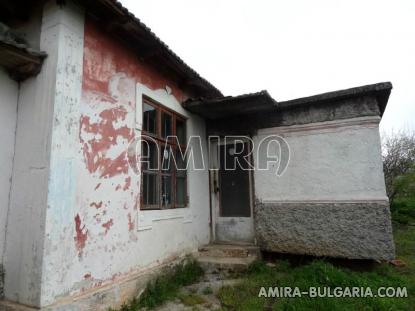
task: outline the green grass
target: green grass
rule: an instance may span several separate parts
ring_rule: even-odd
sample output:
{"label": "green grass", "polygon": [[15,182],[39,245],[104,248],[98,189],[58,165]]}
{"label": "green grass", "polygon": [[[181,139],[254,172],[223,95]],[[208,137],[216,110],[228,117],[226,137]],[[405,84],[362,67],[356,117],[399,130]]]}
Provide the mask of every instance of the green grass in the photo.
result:
{"label": "green grass", "polygon": [[205,301],[200,295],[194,294],[179,294],[178,296],[182,303],[187,306],[194,306],[196,305],[205,303]]}
{"label": "green grass", "polygon": [[[261,262],[254,264],[244,278],[241,284],[231,287],[224,287],[220,290],[218,295],[224,310],[326,310],[334,311],[343,310],[415,310],[415,226],[406,225],[394,221],[394,235],[397,257],[406,263],[406,267],[397,267],[384,263],[363,271],[354,271],[344,267],[339,267],[323,260],[316,260],[304,265],[293,267],[286,261],[279,261],[275,267],[270,267]],[[261,287],[277,287],[298,287],[302,290],[312,287],[370,287],[374,294],[380,286],[407,287],[408,298],[311,298],[307,297],[295,298],[271,298],[257,297]],[[413,218],[409,217],[408,222],[413,222]]]}
{"label": "green grass", "polygon": [[[410,197],[400,197],[395,199],[391,207],[394,231],[394,237],[397,257],[407,265],[403,267],[397,267],[384,263],[366,271],[354,271],[344,267],[335,266],[328,261],[316,260],[304,265],[293,267],[286,261],[279,261],[276,267],[270,267],[261,262],[254,264],[244,278],[242,283],[233,287],[224,287],[219,292],[219,297],[225,310],[331,310],[415,310],[415,200]],[[302,290],[312,287],[370,287],[374,293],[380,286],[407,287],[408,298],[310,298],[306,297],[298,298],[269,298],[257,297],[261,287],[298,287]]]}
{"label": "green grass", "polygon": [[159,276],[154,281],[150,282],[146,289],[138,299],[134,299],[129,303],[121,308],[121,311],[135,311],[144,308],[152,309],[163,304],[164,302],[178,298],[187,298],[186,302],[191,303],[196,301],[196,297],[183,297],[179,296],[179,291],[180,287],[192,284],[198,281],[203,274],[203,270],[195,260],[191,259],[184,263],[176,266],[172,270],[172,271]]}
{"label": "green grass", "polygon": [[[276,266],[271,267],[262,262],[255,263],[246,274],[242,275],[243,281],[234,287],[224,287],[219,290],[218,296],[222,304],[222,310],[312,310],[328,311],[345,310],[372,310],[376,311],[415,310],[415,225],[415,206],[412,201],[400,199],[395,201],[391,208],[393,220],[395,245],[397,257],[407,264],[403,267],[396,267],[385,263],[365,268],[364,271],[358,271],[342,266],[335,265],[325,260],[315,260],[306,264],[293,266],[287,261],[278,261]],[[123,307],[120,311],[135,311],[143,308],[152,309],[170,300],[180,299],[183,304],[194,307],[205,302],[202,297],[194,293],[184,294],[179,293],[179,288],[197,282],[203,274],[202,268],[195,262],[191,260],[185,264],[176,266],[172,272],[162,275],[148,285],[145,291],[141,296]],[[270,298],[258,297],[261,287],[298,287],[303,290],[313,287],[370,287],[375,294],[378,287],[406,287],[408,292],[408,298],[311,298],[307,297],[297,298]],[[201,291],[203,295],[212,294],[212,289],[208,287]]]}

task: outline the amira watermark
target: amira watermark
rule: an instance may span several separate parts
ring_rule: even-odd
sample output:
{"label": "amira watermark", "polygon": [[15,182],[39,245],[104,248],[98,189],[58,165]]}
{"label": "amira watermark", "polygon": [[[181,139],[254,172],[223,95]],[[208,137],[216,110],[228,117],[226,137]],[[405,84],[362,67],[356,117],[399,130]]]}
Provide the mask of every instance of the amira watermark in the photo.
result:
{"label": "amira watermark", "polygon": [[228,171],[239,170],[253,170],[270,171],[276,176],[282,176],[286,171],[289,164],[291,152],[288,142],[283,137],[276,135],[270,135],[254,141],[251,137],[245,136],[227,136],[223,137],[213,136],[209,136],[207,140],[207,147],[204,147],[204,140],[199,136],[190,136],[185,144],[176,136],[168,136],[162,140],[156,138],[148,135],[142,135],[135,138],[129,145],[127,154],[130,167],[138,174],[142,168],[148,171],[169,170],[173,168],[177,170],[224,170]]}
{"label": "amira watermark", "polygon": [[375,289],[368,287],[310,287],[302,290],[298,287],[261,287],[258,294],[258,297],[267,298],[299,298],[303,297],[316,298],[371,298],[375,297],[386,298],[408,298],[407,287],[379,287]]}

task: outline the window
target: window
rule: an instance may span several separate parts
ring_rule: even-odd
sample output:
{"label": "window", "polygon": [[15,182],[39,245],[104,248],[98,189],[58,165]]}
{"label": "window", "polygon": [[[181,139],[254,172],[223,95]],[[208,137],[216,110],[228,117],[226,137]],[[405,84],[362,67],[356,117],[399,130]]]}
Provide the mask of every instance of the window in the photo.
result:
{"label": "window", "polygon": [[[141,209],[162,209],[181,208],[187,206],[187,181],[186,162],[183,156],[186,149],[186,119],[145,97],[143,100],[143,131],[142,154],[142,199]],[[176,139],[167,139],[169,136],[178,138]]]}

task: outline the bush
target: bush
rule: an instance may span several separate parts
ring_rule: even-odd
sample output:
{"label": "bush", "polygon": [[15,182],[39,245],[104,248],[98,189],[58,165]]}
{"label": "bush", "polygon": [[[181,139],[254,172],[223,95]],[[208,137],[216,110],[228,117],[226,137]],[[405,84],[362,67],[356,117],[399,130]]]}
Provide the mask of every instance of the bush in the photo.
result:
{"label": "bush", "polygon": [[400,199],[395,199],[391,204],[391,210],[392,220],[403,224],[414,223],[415,223],[415,199],[403,198],[398,198]]}
{"label": "bush", "polygon": [[415,132],[399,132],[383,136],[383,166],[387,193],[390,200],[392,203],[399,190],[395,187],[398,186],[396,182],[399,176],[403,176],[412,170],[415,164]]}

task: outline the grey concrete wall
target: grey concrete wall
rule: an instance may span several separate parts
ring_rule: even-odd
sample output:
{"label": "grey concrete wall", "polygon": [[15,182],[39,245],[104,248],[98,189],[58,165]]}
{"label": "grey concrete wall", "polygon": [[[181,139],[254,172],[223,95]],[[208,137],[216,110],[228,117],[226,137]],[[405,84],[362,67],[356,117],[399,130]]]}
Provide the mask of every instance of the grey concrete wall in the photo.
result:
{"label": "grey concrete wall", "polygon": [[7,73],[0,67],[0,147],[0,228],[0,264],[2,264],[3,260],[5,240],[7,213],[8,213],[9,199],[13,162],[16,125],[17,110],[18,90],[18,83],[10,79]]}
{"label": "grey concrete wall", "polygon": [[[290,160],[284,173],[280,176],[275,175],[275,170],[255,170],[255,191],[257,203],[255,207],[255,221],[257,237],[260,245],[264,250],[287,253],[354,258],[390,259],[394,257],[394,250],[388,200],[386,195],[382,165],[379,131],[378,126],[380,118],[375,116],[272,128],[260,130],[254,140],[256,146],[260,140],[270,135],[277,135],[285,139],[290,148]],[[254,153],[256,165],[262,156]]]}
{"label": "grey concrete wall", "polygon": [[388,202],[332,203],[294,203],[257,203],[256,208],[256,226],[258,243],[263,250],[276,252],[296,254],[305,254],[319,256],[341,257],[355,259],[366,259],[389,260],[394,258],[394,248],[390,218],[389,206]]}

